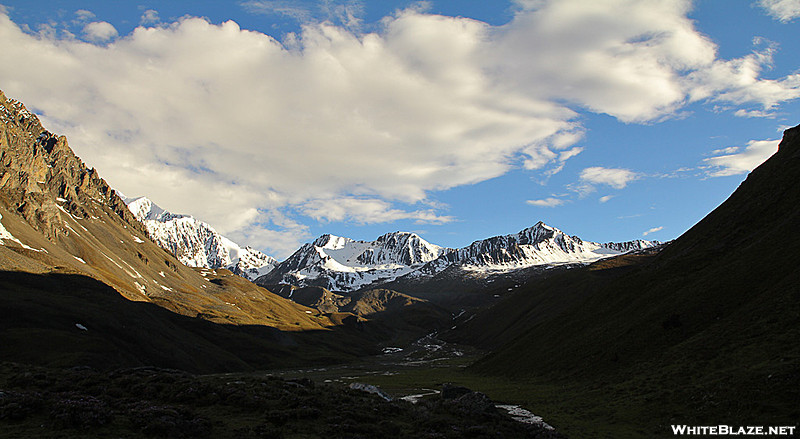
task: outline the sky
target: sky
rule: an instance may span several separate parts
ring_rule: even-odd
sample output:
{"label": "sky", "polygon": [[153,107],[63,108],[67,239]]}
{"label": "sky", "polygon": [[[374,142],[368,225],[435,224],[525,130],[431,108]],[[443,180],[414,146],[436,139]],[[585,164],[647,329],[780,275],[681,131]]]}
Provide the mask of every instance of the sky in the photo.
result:
{"label": "sky", "polygon": [[416,232],[433,244],[460,248],[480,239],[519,231],[540,221],[587,240],[603,242],[643,239],[666,241],[677,237],[726,199],[755,167],[775,152],[784,129],[800,124],[800,0],[506,0],[361,1],[357,0],[128,1],[0,0],[0,89],[35,112],[49,131],[65,135],[78,156],[126,196],[146,196],[165,209],[198,217],[241,245],[250,245],[280,259],[324,232],[366,241],[396,230]]}

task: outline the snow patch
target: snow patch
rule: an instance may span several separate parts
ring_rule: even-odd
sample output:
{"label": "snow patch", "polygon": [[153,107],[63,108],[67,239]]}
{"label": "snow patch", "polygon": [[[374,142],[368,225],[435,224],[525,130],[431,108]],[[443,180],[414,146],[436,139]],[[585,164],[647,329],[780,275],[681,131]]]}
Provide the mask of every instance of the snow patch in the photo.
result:
{"label": "snow patch", "polygon": [[[77,225],[85,231],[88,232],[88,229],[87,229],[77,221],[79,220],[60,205],[56,205],[57,208],[74,220]],[[63,223],[72,230],[75,231],[65,222]]]}
{"label": "snow patch", "polygon": [[0,215],[0,245],[7,245],[4,241],[12,241],[16,243],[22,247],[26,249],[35,251],[40,252],[47,252],[43,249],[35,249],[23,243],[18,239],[11,234],[2,224],[1,219],[2,221],[2,215]]}
{"label": "snow patch", "polygon": [[542,418],[517,405],[496,405],[496,407],[504,410],[515,420],[522,423],[540,426],[548,430],[554,430],[554,428],[548,424],[544,422]]}
{"label": "snow patch", "polygon": [[134,284],[137,290],[143,295],[147,296],[146,293],[146,287],[143,285],[137,282],[134,282]]}

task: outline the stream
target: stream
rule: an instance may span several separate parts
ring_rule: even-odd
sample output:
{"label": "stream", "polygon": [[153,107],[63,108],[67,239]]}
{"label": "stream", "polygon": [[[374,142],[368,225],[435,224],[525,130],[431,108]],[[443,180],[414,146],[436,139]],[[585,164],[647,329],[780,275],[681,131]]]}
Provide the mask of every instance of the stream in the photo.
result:
{"label": "stream", "polygon": [[[352,388],[373,393],[378,393],[385,398],[404,400],[416,404],[422,399],[440,394],[441,390],[423,387],[393,388],[388,392],[373,384],[377,377],[391,377],[412,370],[423,368],[464,368],[483,354],[473,347],[449,343],[437,338],[438,333],[432,332],[411,343],[408,347],[385,347],[380,355],[365,358],[357,362],[326,367],[270,371],[268,375],[287,377],[295,377],[299,375],[327,383],[342,383]],[[496,404],[497,408],[503,410],[519,422],[536,425],[552,430],[553,427],[544,422],[542,418],[517,405]]]}

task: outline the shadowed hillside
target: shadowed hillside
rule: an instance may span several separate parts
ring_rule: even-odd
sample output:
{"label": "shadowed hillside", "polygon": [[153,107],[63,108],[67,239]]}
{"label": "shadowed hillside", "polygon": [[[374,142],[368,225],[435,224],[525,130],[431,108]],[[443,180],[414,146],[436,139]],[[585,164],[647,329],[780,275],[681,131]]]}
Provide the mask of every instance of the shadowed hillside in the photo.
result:
{"label": "shadowed hillside", "polygon": [[531,383],[531,399],[547,399],[554,414],[542,414],[560,425],[583,425],[577,431],[596,437],[614,437],[615,433],[645,437],[670,436],[669,424],[712,425],[795,425],[800,417],[800,291],[799,256],[794,250],[800,243],[800,185],[800,126],[786,131],[778,152],[749,175],[729,199],[656,256],[627,256],[531,283],[503,302],[459,326],[449,337],[459,340],[473,340],[497,350],[472,367],[475,372],[519,378]]}

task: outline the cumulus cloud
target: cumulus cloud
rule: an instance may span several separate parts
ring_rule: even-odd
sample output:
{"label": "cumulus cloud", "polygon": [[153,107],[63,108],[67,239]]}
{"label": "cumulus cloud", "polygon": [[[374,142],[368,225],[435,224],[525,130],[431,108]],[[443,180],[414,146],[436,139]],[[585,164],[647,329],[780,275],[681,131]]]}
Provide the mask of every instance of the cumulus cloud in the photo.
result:
{"label": "cumulus cloud", "polygon": [[759,0],[758,5],[765,9],[770,16],[783,22],[788,22],[800,16],[800,0]]}
{"label": "cumulus cloud", "polygon": [[108,41],[118,36],[118,33],[115,27],[111,24],[107,22],[93,22],[86,24],[83,28],[83,34],[86,39],[93,42],[100,43]]}
{"label": "cumulus cloud", "polygon": [[564,204],[565,200],[557,198],[551,197],[543,199],[531,200],[527,200],[526,203],[534,206],[541,207],[556,207]]}
{"label": "cumulus cloud", "polygon": [[658,226],[660,227],[655,227],[648,230],[642,233],[642,236],[646,236],[653,233],[663,230],[665,228],[662,226]]}
{"label": "cumulus cloud", "polygon": [[[88,23],[83,30],[87,41],[109,45],[92,44],[52,32],[27,33],[0,11],[0,52],[17,62],[0,64],[0,80],[5,92],[37,108],[49,129],[66,135],[80,156],[126,194],[145,194],[171,210],[193,214],[233,237],[253,227],[268,228],[255,239],[270,239],[281,233],[303,236],[295,218],[303,214],[322,221],[382,222],[400,218],[437,224],[451,220],[428,203],[431,192],[484,181],[518,168],[554,173],[578,153],[583,130],[576,111],[583,109],[609,114],[625,122],[647,122],[667,117],[689,101],[705,99],[772,107],[797,95],[796,78],[760,79],[761,69],[770,63],[774,46],[738,60],[717,60],[716,45],[696,30],[688,16],[690,1],[610,0],[601,6],[591,0],[521,1],[512,21],[500,27],[471,19],[430,14],[420,7],[399,11],[361,32],[361,2],[291,2],[250,0],[239,3],[252,12],[285,14],[303,22],[302,32],[279,41],[263,33],[242,29],[233,21],[217,24],[193,16],[155,27],[141,27],[122,37],[108,22]],[[622,188],[634,177],[633,171],[598,168],[581,181]],[[157,15],[144,13],[144,25]],[[311,8],[327,4],[328,12]],[[271,250],[269,242],[254,243]]]}
{"label": "cumulus cloud", "polygon": [[714,153],[721,153],[723,154],[705,159],[713,168],[708,174],[713,177],[718,177],[734,175],[750,172],[762,163],[773,154],[777,151],[780,140],[751,140],[744,149],[735,147],[714,151]]}
{"label": "cumulus cloud", "polygon": [[638,174],[628,169],[596,167],[589,167],[580,172],[580,180],[588,184],[597,185],[601,184],[610,186],[616,189],[621,189],[627,186],[628,183],[639,178]]}

